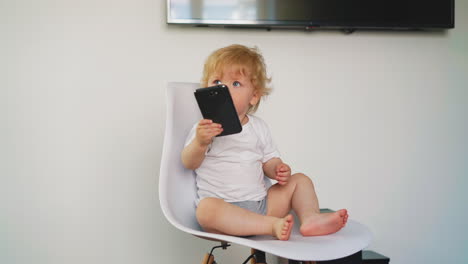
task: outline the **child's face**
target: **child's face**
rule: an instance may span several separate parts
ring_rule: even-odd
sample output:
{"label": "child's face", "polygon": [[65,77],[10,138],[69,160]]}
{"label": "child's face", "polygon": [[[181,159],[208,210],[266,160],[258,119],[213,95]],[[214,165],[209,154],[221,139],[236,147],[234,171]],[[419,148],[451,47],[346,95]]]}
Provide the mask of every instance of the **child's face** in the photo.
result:
{"label": "child's face", "polygon": [[255,91],[254,86],[251,81],[251,77],[249,73],[242,74],[238,69],[238,67],[226,66],[219,74],[215,74],[209,77],[208,82],[209,85],[225,84],[229,89],[234,104],[238,115],[241,120],[245,115],[248,111],[250,107],[257,104],[260,98],[257,91]]}

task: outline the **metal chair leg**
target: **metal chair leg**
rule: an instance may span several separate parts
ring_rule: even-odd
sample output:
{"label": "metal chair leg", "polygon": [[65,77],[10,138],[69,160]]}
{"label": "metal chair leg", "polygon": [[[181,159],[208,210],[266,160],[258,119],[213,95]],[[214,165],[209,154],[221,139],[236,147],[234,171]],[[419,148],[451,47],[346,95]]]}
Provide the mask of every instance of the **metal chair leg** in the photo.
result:
{"label": "metal chair leg", "polygon": [[214,258],[213,251],[218,248],[222,248],[224,250],[228,248],[226,247],[232,246],[229,243],[225,242],[221,242],[221,244],[220,246],[216,246],[211,249],[210,253],[206,253],[202,262],[202,264],[216,264],[216,261],[215,263]]}

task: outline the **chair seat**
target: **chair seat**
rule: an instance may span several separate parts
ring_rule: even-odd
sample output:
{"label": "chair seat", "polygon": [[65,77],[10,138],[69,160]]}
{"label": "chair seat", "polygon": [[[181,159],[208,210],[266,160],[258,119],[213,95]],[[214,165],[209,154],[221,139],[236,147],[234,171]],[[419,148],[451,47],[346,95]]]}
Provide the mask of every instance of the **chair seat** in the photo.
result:
{"label": "chair seat", "polygon": [[372,237],[370,230],[365,226],[356,221],[349,219],[346,226],[336,233],[324,236],[304,237],[299,233],[299,225],[295,224],[289,240],[285,241],[277,240],[270,236],[262,236],[240,237],[208,233],[202,230],[195,217],[195,208],[196,190],[194,172],[184,168],[180,159],[180,154],[183,148],[186,137],[191,127],[202,118],[193,94],[194,90],[200,86],[196,83],[168,83],[167,92],[167,105],[165,134],[159,179],[159,197],[162,211],[170,223],[182,231],[199,237],[229,242],[253,248],[288,259],[321,261],[342,258],[353,254],[361,250],[370,244]]}
{"label": "chair seat", "polygon": [[201,230],[181,230],[186,232],[206,239],[223,241],[233,243],[260,250],[280,257],[302,261],[322,261],[342,258],[353,254],[367,247],[372,239],[372,235],[368,228],[356,221],[350,219],[345,227],[339,231],[333,234],[324,236],[304,237],[299,232],[298,224],[295,226],[288,241],[281,241],[269,236],[262,236],[240,237],[207,233]]}

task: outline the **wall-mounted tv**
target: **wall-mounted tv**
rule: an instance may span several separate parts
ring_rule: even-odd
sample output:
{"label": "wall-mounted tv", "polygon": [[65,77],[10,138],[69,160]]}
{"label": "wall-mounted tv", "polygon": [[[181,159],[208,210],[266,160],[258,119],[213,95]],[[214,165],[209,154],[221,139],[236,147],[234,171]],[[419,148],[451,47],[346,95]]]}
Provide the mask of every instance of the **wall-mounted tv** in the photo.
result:
{"label": "wall-mounted tv", "polygon": [[320,28],[353,29],[395,29],[399,30],[416,29],[447,29],[454,28],[454,0],[256,0],[167,0],[167,24],[188,24],[198,26],[252,27],[277,28],[303,28],[307,29]]}

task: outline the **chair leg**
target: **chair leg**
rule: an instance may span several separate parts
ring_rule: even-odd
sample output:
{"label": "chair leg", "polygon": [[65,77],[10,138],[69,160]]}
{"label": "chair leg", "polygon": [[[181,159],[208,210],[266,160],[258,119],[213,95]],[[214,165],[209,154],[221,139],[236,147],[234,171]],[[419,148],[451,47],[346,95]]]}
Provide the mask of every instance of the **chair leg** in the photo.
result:
{"label": "chair leg", "polygon": [[220,246],[215,246],[212,248],[210,253],[206,253],[203,260],[202,264],[216,264],[216,261],[215,263],[214,258],[213,251],[218,248],[221,248],[226,251],[227,247],[231,246],[229,243],[222,241]]}
{"label": "chair leg", "polygon": [[251,256],[253,256],[250,260],[250,264],[267,264],[266,261],[266,257],[265,252],[258,250],[252,248],[251,251]]}
{"label": "chair leg", "polygon": [[[251,258],[250,260],[250,264],[257,264],[257,260],[256,262],[255,258]],[[252,248],[251,249],[251,254],[255,254],[255,252],[256,250]]]}
{"label": "chair leg", "polygon": [[203,260],[201,264],[213,264],[214,262],[214,256],[208,253],[206,253]]}
{"label": "chair leg", "polygon": [[290,260],[289,259],[288,264],[316,264],[316,262],[314,261],[302,261]]}

